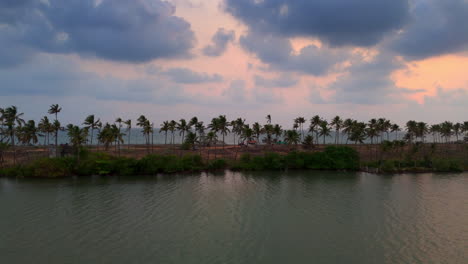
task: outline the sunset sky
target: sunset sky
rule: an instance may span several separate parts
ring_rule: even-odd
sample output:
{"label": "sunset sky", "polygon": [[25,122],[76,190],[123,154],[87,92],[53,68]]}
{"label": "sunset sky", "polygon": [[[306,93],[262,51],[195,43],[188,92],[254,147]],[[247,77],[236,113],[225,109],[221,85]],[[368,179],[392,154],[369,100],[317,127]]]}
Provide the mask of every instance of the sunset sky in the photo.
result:
{"label": "sunset sky", "polygon": [[273,122],[288,126],[297,115],[309,118],[316,114],[328,118],[338,115],[366,121],[373,117],[385,117],[401,124],[411,119],[432,123],[446,120],[463,121],[468,120],[468,0],[174,0],[0,0],[0,107],[18,106],[27,119],[38,119],[47,113],[49,105],[57,103],[63,107],[62,122],[81,122],[89,114],[94,114],[106,121],[112,121],[117,117],[136,119],[141,113],[157,124],[167,119],[189,118],[196,116],[205,121],[220,114],[226,114],[230,120],[242,116],[249,122],[264,121],[267,114],[272,114]]}

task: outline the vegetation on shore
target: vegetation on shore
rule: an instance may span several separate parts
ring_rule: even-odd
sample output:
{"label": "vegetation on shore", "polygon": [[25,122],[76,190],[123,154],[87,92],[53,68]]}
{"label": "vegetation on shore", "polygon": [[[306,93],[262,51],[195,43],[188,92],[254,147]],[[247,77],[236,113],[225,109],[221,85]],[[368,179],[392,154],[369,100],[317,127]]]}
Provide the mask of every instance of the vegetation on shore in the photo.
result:
{"label": "vegetation on shore", "polygon": [[313,170],[345,170],[356,171],[369,167],[377,169],[377,172],[418,172],[422,171],[449,172],[465,171],[468,167],[467,161],[450,159],[404,160],[381,160],[377,162],[364,164],[360,162],[359,155],[354,148],[343,146],[329,146],[322,152],[308,152],[292,151],[285,155],[274,153],[265,153],[261,155],[254,156],[248,153],[242,154],[238,160],[217,159],[204,161],[200,155],[192,154],[183,156],[169,155],[148,155],[140,159],[114,156],[102,153],[93,153],[83,149],[77,156],[60,158],[43,158],[26,165],[19,165],[0,169],[0,176],[9,177],[43,177],[50,178],[76,176],[107,175],[125,176],[166,174],[186,172],[214,171],[227,169],[244,171],[308,169]]}

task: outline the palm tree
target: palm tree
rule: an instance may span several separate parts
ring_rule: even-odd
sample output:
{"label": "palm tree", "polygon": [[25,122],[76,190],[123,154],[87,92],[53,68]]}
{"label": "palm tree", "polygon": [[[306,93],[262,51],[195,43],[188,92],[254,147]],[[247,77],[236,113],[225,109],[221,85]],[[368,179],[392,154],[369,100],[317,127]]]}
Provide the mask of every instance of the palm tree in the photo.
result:
{"label": "palm tree", "polygon": [[354,120],[352,125],[349,137],[350,140],[355,142],[356,145],[358,142],[362,144],[364,142],[366,135],[366,124],[362,122],[358,122]]}
{"label": "palm tree", "polygon": [[145,138],[145,142],[148,148],[149,142],[149,131],[148,127],[150,126],[150,123],[148,119],[143,115],[141,115],[137,120],[137,126],[141,127],[142,131],[142,135],[143,134]]}
{"label": "palm tree", "polygon": [[82,145],[86,143],[88,135],[88,127],[82,128],[72,124],[68,124],[70,125],[67,125],[67,133],[69,140],[75,151],[75,153],[78,159],[79,159],[79,152]]}
{"label": "palm tree", "polygon": [[[209,146],[211,147],[211,143],[212,145],[214,141],[215,145],[217,140],[217,136],[216,132],[212,131],[208,132],[206,136],[206,140]],[[208,148],[207,157],[208,155],[207,159],[209,160],[210,151],[209,153],[210,148]],[[216,157],[216,150],[215,152],[215,159]]]}
{"label": "palm tree", "polygon": [[18,140],[24,144],[36,144],[38,141],[39,131],[36,126],[34,120],[30,120],[23,125],[24,126],[19,127],[18,132]]}
{"label": "palm tree", "polygon": [[165,134],[165,144],[167,144],[167,134],[169,130],[169,121],[164,121],[161,125],[161,127],[159,131],[159,133],[160,133],[164,132]]}
{"label": "palm tree", "polygon": [[129,119],[123,122],[127,127],[126,128],[126,129],[128,133],[128,149],[130,149],[131,132],[132,126],[132,121],[133,120]]}
{"label": "palm tree", "polygon": [[93,133],[100,121],[100,119],[95,120],[95,116],[93,115],[89,115],[85,120],[83,124],[84,126],[85,124],[85,128],[87,128],[91,130],[91,133],[90,144],[93,145]]}
{"label": "palm tree", "polygon": [[271,124],[271,119],[272,121],[271,116],[269,113],[266,117],[267,120],[267,124]]}
{"label": "palm tree", "polygon": [[58,133],[61,127],[59,122],[58,121],[58,113],[60,113],[62,109],[58,104],[55,104],[51,105],[48,111],[49,114],[54,115],[55,115],[55,120],[54,124],[55,130],[55,147],[56,155],[58,158]]}
{"label": "palm tree", "polygon": [[393,124],[391,127],[391,132],[394,133],[395,133],[395,139],[398,140],[398,132],[401,131],[401,130],[398,124]]}
{"label": "palm tree", "polygon": [[261,125],[257,122],[255,122],[252,126],[252,128],[253,132],[257,139],[258,144],[260,141],[260,136],[262,133],[263,132],[262,129]]}
{"label": "palm tree", "polygon": [[192,148],[192,150],[195,150],[195,145],[199,143],[199,139],[196,134],[190,131],[189,131],[186,138],[185,139],[184,143],[186,144]]}
{"label": "palm tree", "polygon": [[294,123],[299,125],[301,133],[300,135],[301,141],[303,138],[303,125],[306,121],[304,117],[299,117],[295,119],[294,122]]}
{"label": "palm tree", "polygon": [[224,150],[225,141],[225,137],[230,131],[229,127],[230,123],[227,120],[225,115],[220,115],[218,118],[218,124],[219,132],[221,133],[222,137],[223,144],[223,148]]}
{"label": "palm tree", "polygon": [[327,136],[330,136],[331,129],[330,128],[327,121],[326,120],[322,120],[319,127],[320,129],[319,135],[322,136],[323,136],[323,144],[327,143],[325,141],[325,140]]}
{"label": "palm tree", "polygon": [[270,124],[266,124],[265,126],[264,124],[263,130],[266,135],[266,143],[269,145],[271,145],[272,141],[273,141],[272,136],[274,133],[274,126]]}
{"label": "palm tree", "polygon": [[198,122],[194,125],[196,133],[198,133],[198,134],[200,141],[203,141],[205,136],[205,127],[203,122],[201,121]]}
{"label": "palm tree", "polygon": [[41,133],[43,133],[44,137],[44,145],[49,144],[49,136],[52,131],[52,125],[49,120],[47,116],[44,116],[40,121],[38,124],[38,128]]}
{"label": "palm tree", "polygon": [[462,124],[460,123],[455,123],[453,126],[453,132],[456,137],[456,138],[457,143],[459,139],[459,135],[462,131]]}
{"label": "palm tree", "polygon": [[406,129],[407,133],[405,137],[409,140],[410,143],[412,143],[414,138],[416,137],[417,133],[417,122],[413,120],[411,120],[406,123]]}
{"label": "palm tree", "polygon": [[179,136],[180,135],[182,136],[181,141],[182,144],[185,140],[185,133],[189,131],[190,131],[190,127],[187,123],[185,119],[180,119],[180,120],[176,127],[180,132]]}
{"label": "palm tree", "polygon": [[245,123],[245,119],[239,118],[238,119],[231,121],[230,124],[232,126],[232,130],[231,130],[233,134],[234,139],[233,143],[236,144],[236,136],[240,136],[243,127]]}
{"label": "palm tree", "polygon": [[16,126],[22,127],[21,126],[26,122],[22,119],[23,113],[19,113],[18,110],[16,106],[12,106],[3,110],[3,113],[4,123],[6,127],[6,134],[9,135],[10,139],[10,143],[14,149],[15,145],[15,134],[17,130]]}
{"label": "palm tree", "polygon": [[425,137],[429,130],[427,123],[423,122],[418,122],[416,126],[416,136],[420,138],[424,144],[425,141]]}
{"label": "palm tree", "polygon": [[347,138],[346,140],[346,144],[348,144],[348,143],[351,133],[354,123],[355,123],[353,119],[348,118],[344,120],[343,125],[343,133],[346,134]]}
{"label": "palm tree", "polygon": [[282,134],[283,133],[282,128],[279,124],[275,124],[274,129],[273,127],[273,132],[275,136],[275,141],[278,142],[279,138]]}
{"label": "palm tree", "polygon": [[440,132],[443,137],[445,137],[445,142],[448,143],[450,138],[453,134],[453,123],[448,121],[446,121],[441,124],[441,130]]}
{"label": "palm tree", "polygon": [[379,127],[378,121],[374,118],[368,122],[367,127],[365,130],[366,135],[370,138],[371,142],[372,145],[373,143],[373,139],[377,137],[378,138],[380,132]]}
{"label": "palm tree", "polygon": [[[118,134],[120,135],[122,134],[121,131],[123,121],[122,118],[118,117],[114,122],[118,124],[117,128],[118,126]],[[123,145],[124,141],[122,137],[120,138],[118,138],[117,143],[117,148],[120,156],[120,146],[121,142]]]}
{"label": "palm tree", "polygon": [[335,127],[335,144],[339,144],[339,139],[340,129],[342,128],[343,124],[343,120],[338,116],[336,116],[336,117],[332,119],[331,125]]}
{"label": "palm tree", "polygon": [[286,130],[284,134],[284,138],[285,142],[289,145],[293,145],[291,144],[297,145],[300,141],[300,136],[296,130]]}
{"label": "palm tree", "polygon": [[174,134],[177,126],[177,122],[173,120],[172,119],[169,123],[169,127],[168,128],[171,133],[171,143],[173,146],[174,142],[175,138],[174,139]]}
{"label": "palm tree", "polygon": [[313,133],[315,132],[316,143],[318,144],[319,136],[318,126],[319,126],[322,120],[319,115],[316,115],[312,117],[310,121],[311,122],[310,126],[309,131]]}

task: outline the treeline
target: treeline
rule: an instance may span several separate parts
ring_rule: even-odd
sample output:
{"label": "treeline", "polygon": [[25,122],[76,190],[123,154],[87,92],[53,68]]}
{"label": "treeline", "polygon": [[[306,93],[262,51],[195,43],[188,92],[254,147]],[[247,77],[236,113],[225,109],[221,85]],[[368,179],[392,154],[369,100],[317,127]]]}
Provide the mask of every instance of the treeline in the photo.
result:
{"label": "treeline", "polygon": [[[468,135],[468,121],[461,123],[455,123],[448,121],[438,124],[430,125],[426,123],[410,120],[402,127],[384,118],[377,118],[364,122],[352,119],[343,119],[338,116],[329,121],[317,115],[312,117],[308,123],[305,117],[294,118],[291,129],[284,129],[280,124],[273,124],[271,116],[267,115],[265,124],[255,123],[249,124],[241,117],[229,122],[225,115],[219,115],[206,124],[195,116],[188,121],[184,119],[167,121],[163,121],[159,127],[159,133],[163,133],[165,138],[165,144],[184,144],[186,148],[200,146],[215,145],[220,142],[224,146],[226,137],[230,132],[234,137],[234,143],[244,144],[250,142],[269,144],[309,145],[322,143],[326,143],[325,138],[333,135],[335,144],[351,143],[358,144],[368,140],[372,143],[379,143],[385,140],[403,140],[410,143],[417,142],[425,142],[428,135],[432,135],[432,141],[439,143],[450,143],[454,137],[456,141],[465,140]],[[52,116],[52,120],[46,115],[37,123],[33,120],[25,121],[21,112],[14,106],[0,109],[0,149],[4,149],[10,146],[14,147],[18,142],[23,145],[40,144],[49,145],[52,138],[57,147],[59,131],[66,131],[70,144],[77,149],[84,145],[92,144],[95,133],[97,134],[97,145],[101,144],[106,150],[113,145],[118,151],[124,143],[131,144],[130,139],[133,123],[131,119],[125,120],[119,117],[112,123],[104,123],[93,115],[87,116],[82,124],[70,124],[63,126],[59,120],[58,115],[63,108],[56,104],[49,107],[48,114]],[[145,141],[148,146],[154,143],[155,124],[142,114],[136,121],[136,126],[140,128]],[[175,142],[176,132],[181,136],[180,142]],[[403,138],[398,138],[401,131],[405,132]],[[346,134],[346,142],[339,137]]]}

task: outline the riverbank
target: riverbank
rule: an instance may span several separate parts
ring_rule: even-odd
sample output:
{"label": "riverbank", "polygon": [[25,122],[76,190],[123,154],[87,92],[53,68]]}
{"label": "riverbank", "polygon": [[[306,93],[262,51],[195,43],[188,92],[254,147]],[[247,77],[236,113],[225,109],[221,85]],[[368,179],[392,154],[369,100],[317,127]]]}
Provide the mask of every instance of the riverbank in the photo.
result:
{"label": "riverbank", "polygon": [[198,153],[194,152],[171,154],[148,154],[137,158],[120,155],[82,150],[79,156],[74,156],[59,158],[40,158],[28,163],[5,167],[0,169],[0,176],[9,177],[43,177],[50,178],[76,176],[105,175],[119,175],[123,176],[168,174],[175,173],[224,170],[228,169],[236,171],[261,171],[284,170],[334,170],[363,171],[377,173],[432,172],[459,172],[468,170],[468,159],[446,156],[426,155],[421,159],[416,156],[407,156],[403,159],[395,159],[363,160],[359,151],[349,146],[328,146],[320,150],[297,150],[293,149],[288,152],[273,152],[266,150],[260,152],[245,152],[233,158],[228,158],[224,155],[216,155],[212,158],[206,158]]}

